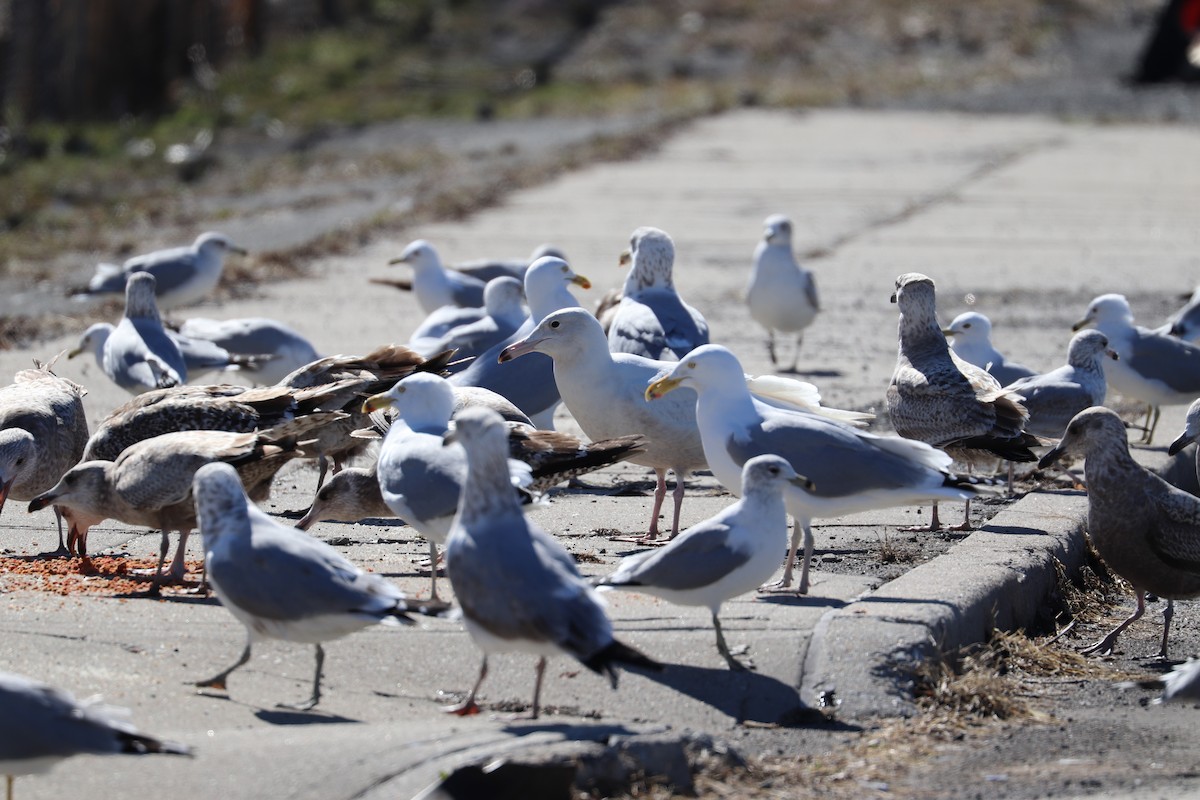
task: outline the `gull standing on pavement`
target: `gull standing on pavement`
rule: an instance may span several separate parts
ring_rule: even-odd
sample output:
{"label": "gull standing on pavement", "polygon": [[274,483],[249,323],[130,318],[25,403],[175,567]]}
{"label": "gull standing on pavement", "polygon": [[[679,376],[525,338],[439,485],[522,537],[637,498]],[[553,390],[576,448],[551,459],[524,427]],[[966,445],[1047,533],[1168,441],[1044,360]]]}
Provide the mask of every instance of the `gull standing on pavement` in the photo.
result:
{"label": "gull standing on pavement", "polygon": [[[899,349],[897,365],[886,395],[887,408],[895,431],[904,438],[918,440],[947,451],[951,456],[971,464],[978,459],[996,457],[1010,461],[1033,462],[1038,458],[1029,448],[1038,444],[1036,438],[1023,431],[1028,415],[1018,394],[1002,387],[993,376],[952,353],[937,318],[934,282],[922,273],[906,273],[896,278],[896,289],[890,300],[899,307]],[[935,501],[928,530],[937,530],[940,525]],[[968,501],[963,524],[955,529],[970,530]],[[812,478],[820,485],[820,476]]]}
{"label": "gull standing on pavement", "polygon": [[434,611],[433,607],[411,608],[400,589],[376,574],[368,573],[342,556],[335,548],[296,529],[278,523],[247,499],[237,472],[229,464],[213,463],[204,466],[195,473],[193,490],[200,530],[204,539],[207,577],[220,601],[247,629],[247,643],[237,662],[212,678],[195,683],[197,687],[225,690],[228,676],[250,659],[252,644],[264,638],[314,644],[316,660],[311,697],[300,703],[280,706],[308,711],[318,705],[324,657],[323,642],[336,639],[378,622],[412,624],[408,610]]}
{"label": "gull standing on pavement", "polygon": [[1081,412],[1070,422],[1059,444],[1039,461],[1043,469],[1066,454],[1083,456],[1088,498],[1088,532],[1092,542],[1108,567],[1131,584],[1137,603],[1134,613],[1098,642],[1085,649],[1085,653],[1110,654],[1120,633],[1144,614],[1146,591],[1167,599],[1159,658],[1166,658],[1174,600],[1200,596],[1200,499],[1176,488],[1137,463],[1130,454],[1124,423],[1110,409],[1095,407]]}
{"label": "gull standing on pavement", "polygon": [[1073,325],[1073,329],[1096,328],[1108,337],[1110,347],[1119,354],[1119,360],[1104,365],[1109,388],[1128,398],[1148,404],[1144,433],[1141,442],[1150,444],[1160,415],[1160,406],[1189,404],[1200,395],[1200,348],[1177,338],[1136,325],[1127,298],[1118,294],[1106,294],[1095,298],[1089,305],[1084,317]]}
{"label": "gull standing on pavement", "polygon": [[746,293],[746,302],[751,316],[768,331],[767,348],[772,365],[778,365],[775,342],[775,331],[795,334],[795,345],[791,365],[782,371],[795,372],[804,331],[811,325],[820,309],[820,303],[814,275],[799,265],[793,252],[791,219],[783,215],[772,215],[764,221],[764,233],[754,252],[752,269]]}
{"label": "gull standing on pavement", "polygon": [[594,589],[580,577],[573,558],[556,539],[526,518],[512,491],[506,467],[508,452],[505,423],[494,411],[472,408],[458,416],[456,430],[445,438],[448,443],[460,442],[467,455],[467,477],[446,549],[446,568],[469,635],[484,654],[478,679],[463,703],[445,710],[459,714],[477,713],[476,695],[488,671],[488,655],[499,652],[531,652],[539,655],[532,704],[532,718],[539,716],[541,687],[548,656],[565,652],[596,673],[607,675],[614,689],[617,685],[619,663],[659,671],[663,665],[613,638],[612,626]]}
{"label": "gull standing on pavement", "polygon": [[640,227],[632,233],[630,248],[622,257],[622,263],[631,260],[630,271],[624,283],[621,300],[615,311],[608,333],[609,349],[615,353],[629,353],[652,359],[661,359],[669,350],[677,359],[696,347],[709,341],[708,325],[701,314],[682,300],[673,284],[674,244],[667,232],[651,227]]}
{"label": "gull standing on pavement", "polygon": [[225,256],[229,253],[246,254],[245,250],[234,245],[226,235],[214,232],[200,234],[191,246],[159,250],[129,259],[121,266],[103,263],[98,266],[85,295],[113,294],[124,292],[129,278],[136,273],[150,273],[156,280],[156,292],[159,308],[168,309],[196,302],[206,297],[217,284],[222,274]]}
{"label": "gull standing on pavement", "polygon": [[645,388],[646,398],[659,398],[685,385],[696,390],[696,415],[705,456],[714,475],[731,493],[740,493],[743,466],[756,455],[773,454],[784,457],[796,472],[809,478],[815,486],[809,491],[789,485],[784,487],[784,501],[795,522],[780,589],[791,587],[792,566],[802,537],[805,546],[798,594],[809,591],[809,570],[814,544],[810,521],[815,517],[828,517],[932,499],[970,499],[976,492],[971,480],[947,472],[952,460],[947,454],[920,442],[874,435],[815,413],[777,408],[755,399],[746,385],[740,362],[726,347],[708,344],[692,352]]}
{"label": "gull standing on pavement", "polygon": [[797,474],[784,458],[770,454],[753,457],[743,466],[741,499],[712,517],[689,528],[661,549],[642,552],[623,559],[613,573],[597,582],[600,588],[626,589],[650,594],[680,605],[698,605],[710,609],[719,653],[733,670],[747,669],[732,654],[725,640],[718,615],[722,602],[756,589],[774,574],[788,551],[787,516],[782,493],[786,482],[804,491],[812,491],[812,483]]}
{"label": "gull standing on pavement", "polygon": [[12,800],[14,777],[21,775],[46,773],[60,761],[75,755],[146,754],[190,755],[190,749],[184,745],[159,739],[140,732],[127,719],[127,710],[88,701],[81,704],[67,692],[17,674],[0,672],[0,769],[6,778],[6,799]]}
{"label": "gull standing on pavement", "polygon": [[1020,379],[1031,377],[1037,374],[1035,370],[1020,364],[1007,361],[1003,355],[995,349],[991,341],[992,324],[988,317],[978,312],[964,312],[956,317],[943,333],[950,341],[950,346],[955,354],[963,360],[990,373],[1003,386],[1007,386]]}
{"label": "gull standing on pavement", "polygon": [[1068,345],[1067,364],[1043,374],[1019,379],[1008,385],[1007,389],[1020,395],[1029,417],[1023,430],[1036,436],[1055,439],[1061,438],[1071,419],[1082,410],[1103,404],[1107,386],[1104,371],[1104,359],[1118,360],[1118,354],[1109,347],[1107,337],[1098,330],[1086,330],[1075,334]]}

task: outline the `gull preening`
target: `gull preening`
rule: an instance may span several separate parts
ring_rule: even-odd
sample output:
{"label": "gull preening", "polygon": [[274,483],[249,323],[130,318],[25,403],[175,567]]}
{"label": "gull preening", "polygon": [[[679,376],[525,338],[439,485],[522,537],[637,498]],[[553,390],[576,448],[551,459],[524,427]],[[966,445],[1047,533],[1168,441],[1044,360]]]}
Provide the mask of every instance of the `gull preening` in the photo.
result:
{"label": "gull preening", "polygon": [[291,527],[281,525],[247,499],[237,472],[229,464],[213,463],[196,470],[193,486],[197,517],[204,542],[207,577],[223,606],[246,627],[247,643],[237,662],[213,677],[196,683],[198,687],[224,690],[229,675],[250,660],[252,645],[263,637],[315,645],[315,668],[311,696],[305,701],[280,706],[309,711],[320,702],[324,651],[322,644],[377,623],[412,624],[408,611],[434,612],[440,610],[425,603],[420,609],[411,607],[402,592],[388,581],[353,564],[333,547]]}
{"label": "gull preening", "polygon": [[541,687],[548,656],[566,653],[594,672],[606,675],[616,689],[619,665],[658,670],[663,668],[658,662],[614,638],[611,622],[593,588],[580,576],[572,557],[556,539],[526,518],[512,490],[506,466],[508,454],[505,423],[494,411],[476,408],[464,410],[446,441],[460,443],[467,456],[467,476],[445,552],[446,569],[467,631],[484,654],[478,679],[463,702],[445,710],[460,714],[477,713],[476,697],[488,670],[488,655],[500,652],[532,652],[539,656],[532,702],[532,718],[539,716]]}
{"label": "gull preening", "polygon": [[689,528],[661,549],[643,552],[623,559],[612,574],[596,582],[601,589],[623,589],[651,594],[676,604],[702,606],[710,610],[719,653],[732,670],[743,670],[747,667],[735,657],[726,643],[718,615],[723,602],[756,589],[767,581],[779,567],[788,550],[787,513],[783,499],[784,485],[790,483],[804,491],[812,491],[811,482],[796,473],[783,457],[767,454],[748,459],[743,468],[741,498],[714,516]]}
{"label": "gull preening", "polygon": [[159,308],[168,309],[196,302],[207,296],[218,283],[222,273],[227,253],[247,254],[245,250],[234,245],[227,236],[214,232],[206,232],[197,237],[191,246],[163,249],[128,259],[122,266],[105,263],[99,264],[87,290],[87,295],[113,294],[124,292],[129,278],[137,273],[149,273],[156,279],[156,292]]}
{"label": "gull preening", "polygon": [[1083,456],[1088,499],[1087,529],[1093,544],[1110,569],[1131,584],[1136,600],[1136,610],[1101,640],[1083,650],[1087,653],[1110,654],[1120,633],[1144,614],[1146,591],[1167,599],[1159,658],[1166,658],[1174,600],[1200,596],[1200,498],[1178,489],[1137,463],[1131,456],[1124,423],[1109,408],[1093,407],[1079,413],[1069,424],[1059,444],[1042,458],[1039,466],[1046,467],[1065,455]]}
{"label": "gull preening", "polygon": [[814,275],[799,265],[793,252],[791,219],[783,215],[772,215],[765,220],[763,237],[754,250],[752,269],[745,297],[750,316],[768,331],[767,348],[771,364],[778,366],[775,338],[775,331],[794,334],[795,342],[791,364],[784,371],[795,372],[804,331],[811,325],[820,309],[820,302]]}
{"label": "gull preening", "polygon": [[950,341],[950,347],[959,358],[990,373],[1003,386],[1007,386],[1018,380],[1036,375],[1036,371],[1024,365],[1008,361],[994,346],[991,341],[992,323],[988,317],[978,312],[965,312],[958,315],[943,332]]}

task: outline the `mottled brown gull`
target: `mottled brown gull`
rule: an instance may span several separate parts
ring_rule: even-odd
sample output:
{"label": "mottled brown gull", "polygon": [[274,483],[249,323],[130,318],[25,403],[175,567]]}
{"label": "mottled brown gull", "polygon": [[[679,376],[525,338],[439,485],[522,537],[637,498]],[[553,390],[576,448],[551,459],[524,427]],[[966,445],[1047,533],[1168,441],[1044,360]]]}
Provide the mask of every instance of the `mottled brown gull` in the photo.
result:
{"label": "mottled brown gull", "polygon": [[1058,445],[1040,460],[1044,468],[1066,454],[1085,457],[1084,472],[1088,489],[1088,534],[1107,566],[1131,584],[1136,600],[1136,610],[1115,629],[1083,652],[1110,654],[1120,633],[1144,614],[1146,591],[1167,599],[1159,658],[1166,658],[1174,600],[1200,596],[1200,499],[1176,488],[1137,463],[1130,454],[1124,422],[1110,409],[1095,407],[1081,412],[1071,421]]}
{"label": "mottled brown gull", "polygon": [[631,267],[622,289],[622,298],[615,311],[608,332],[609,349],[613,352],[636,354],[651,359],[659,359],[669,353],[678,358],[709,340],[708,325],[700,312],[685,303],[674,286],[673,277],[675,246],[670,236],[662,230],[651,227],[640,227],[633,232],[627,254]]}
{"label": "mottled brown gull", "polygon": [[742,468],[750,458],[770,453],[786,458],[796,472],[809,478],[815,484],[810,492],[789,486],[784,489],[785,504],[794,518],[793,533],[780,589],[791,586],[794,557],[803,538],[804,554],[797,592],[808,592],[809,570],[814,545],[810,522],[815,517],[828,517],[933,499],[969,499],[977,491],[971,480],[948,472],[951,460],[947,454],[921,442],[872,434],[815,413],[777,408],[755,399],[746,386],[740,363],[728,349],[714,344],[698,348],[646,387],[646,398],[661,397],[684,385],[695,390],[695,413],[707,463],[724,487],[735,494],[741,490]]}
{"label": "mottled brown gull", "polygon": [[14,777],[21,775],[46,773],[59,762],[74,755],[151,754],[190,755],[190,749],[182,744],[161,740],[141,732],[127,720],[128,712],[124,709],[102,705],[94,701],[79,702],[67,692],[13,673],[0,672],[0,770],[6,777],[6,798],[12,800]]}
{"label": "mottled brown gull", "polygon": [[[350,562],[333,547],[272,519],[247,499],[237,472],[227,464],[211,463],[195,472],[193,491],[205,550],[208,580],[225,608],[246,627],[247,643],[237,662],[213,677],[196,683],[197,687],[225,689],[228,676],[250,659],[252,644],[264,638],[314,644],[316,657],[312,693],[305,702],[280,706],[308,711],[319,703],[324,652],[322,644],[379,622],[413,624],[406,612],[413,610],[398,587]],[[421,612],[437,611],[424,603]]]}
{"label": "mottled brown gull", "polygon": [[736,659],[725,641],[718,615],[723,602],[756,589],[770,578],[779,567],[787,552],[787,514],[782,495],[785,484],[789,483],[802,490],[811,490],[811,483],[796,474],[785,458],[766,454],[749,459],[743,467],[741,499],[709,518],[689,528],[661,549],[646,551],[623,559],[614,572],[596,583],[601,588],[623,589],[652,594],[676,604],[707,607],[711,613],[718,651],[732,670],[743,670],[747,667]]}
{"label": "mottled brown gull", "polygon": [[129,278],[134,274],[147,273],[155,277],[159,307],[168,309],[194,302],[204,298],[217,284],[222,274],[226,253],[246,254],[245,250],[234,245],[226,235],[214,232],[206,232],[197,237],[192,245],[155,251],[128,259],[122,266],[111,264],[99,264],[86,292],[92,295],[124,292]]}
{"label": "mottled brown gull", "polygon": [[[79,461],[88,438],[88,428],[82,400],[86,393],[82,386],[55,375],[51,370],[53,364],[43,365],[36,362],[36,368],[16,372],[13,383],[0,389],[0,511],[8,499],[27,501],[53,486],[69,468]],[[59,533],[58,553],[66,553],[59,508],[55,507]]]}
{"label": "mottled brown gull", "polygon": [[794,258],[792,237],[793,229],[791,220],[783,215],[772,215],[765,220],[763,237],[757,245],[754,253],[751,273],[746,293],[746,301],[751,317],[768,331],[767,348],[772,365],[778,365],[774,332],[792,333],[795,337],[792,363],[784,371],[795,372],[804,331],[811,325],[820,309],[820,303],[815,278],[810,270],[803,269]]}
{"label": "mottled brown gull", "polygon": [[275,473],[289,460],[303,455],[296,443],[344,415],[336,412],[319,412],[302,417],[267,430],[245,433],[214,431],[186,431],[159,435],[127,447],[115,461],[85,461],[71,468],[53,487],[34,498],[29,507],[32,512],[51,504],[61,505],[72,529],[67,545],[75,544],[80,555],[86,556],[87,531],[93,526],[111,517],[127,524],[144,526],[163,531],[159,562],[151,592],[158,588],[167,551],[169,531],[177,531],[181,538],[168,576],[177,581],[184,576],[187,537],[197,521],[191,492],[194,473],[203,465],[217,460],[236,466],[252,497],[265,498]]}
{"label": "mottled brown gull", "polygon": [[468,633],[484,654],[478,680],[462,703],[445,710],[464,715],[478,711],[475,699],[487,672],[489,654],[500,652],[532,652],[538,655],[531,717],[537,718],[540,708],[540,692],[548,655],[567,654],[598,674],[606,674],[615,689],[620,665],[659,670],[663,665],[613,638],[612,626],[594,589],[580,577],[573,558],[556,539],[526,518],[508,482],[506,428],[500,417],[488,409],[468,409],[458,417],[456,429],[446,440],[461,443],[467,458],[467,477],[445,553],[447,572]]}
{"label": "mottled brown gull", "polygon": [[[905,438],[918,440],[949,452],[953,457],[968,462],[992,456],[1016,462],[1034,462],[1038,458],[1029,448],[1037,445],[1037,439],[1022,430],[1028,418],[1019,395],[1002,387],[993,376],[953,354],[937,321],[934,282],[920,273],[906,273],[896,278],[896,289],[891,299],[900,308],[898,362],[886,394],[887,409],[895,431]],[[940,525],[935,504],[928,529],[936,530]],[[969,529],[969,502],[963,524],[959,529]]]}

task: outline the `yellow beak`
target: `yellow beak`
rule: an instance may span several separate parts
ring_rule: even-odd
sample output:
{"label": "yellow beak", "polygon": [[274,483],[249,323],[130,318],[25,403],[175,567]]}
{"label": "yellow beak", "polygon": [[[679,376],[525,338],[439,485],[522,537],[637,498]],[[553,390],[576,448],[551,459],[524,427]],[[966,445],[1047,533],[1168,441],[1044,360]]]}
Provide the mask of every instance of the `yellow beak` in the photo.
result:
{"label": "yellow beak", "polygon": [[618,267],[626,267],[630,265],[632,258],[631,250],[624,250],[620,255],[618,263]]}
{"label": "yellow beak", "polygon": [[678,387],[682,384],[682,379],[666,376],[657,379],[650,383],[645,391],[645,400],[650,401],[661,398]]}
{"label": "yellow beak", "polygon": [[361,409],[363,413],[370,413],[384,408],[393,407],[394,401],[389,393],[385,392],[368,397],[363,403]]}
{"label": "yellow beak", "polygon": [[585,290],[589,290],[591,287],[591,282],[585,277],[580,275],[576,275],[570,281]]}

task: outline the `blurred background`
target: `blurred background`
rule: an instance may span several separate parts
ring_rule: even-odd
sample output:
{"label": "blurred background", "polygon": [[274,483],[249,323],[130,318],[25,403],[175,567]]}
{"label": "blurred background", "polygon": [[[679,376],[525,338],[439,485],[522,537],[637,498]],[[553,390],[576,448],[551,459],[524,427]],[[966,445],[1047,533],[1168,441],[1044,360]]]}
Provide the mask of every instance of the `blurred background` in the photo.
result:
{"label": "blurred background", "polygon": [[583,161],[628,156],[654,144],[665,127],[734,106],[807,107],[836,105],[1036,113],[1110,120],[1197,120],[1189,82],[1198,75],[1188,56],[1200,21],[1200,0],[729,0],[79,0],[0,0],[0,294],[0,345],[31,339],[50,327],[73,324],[59,276],[86,280],[94,262],[190,241],[203,229],[223,229],[257,254],[226,274],[225,291],[245,291],[266,274],[302,271],[306,259],[429,219],[464,214],[516,187]]}

